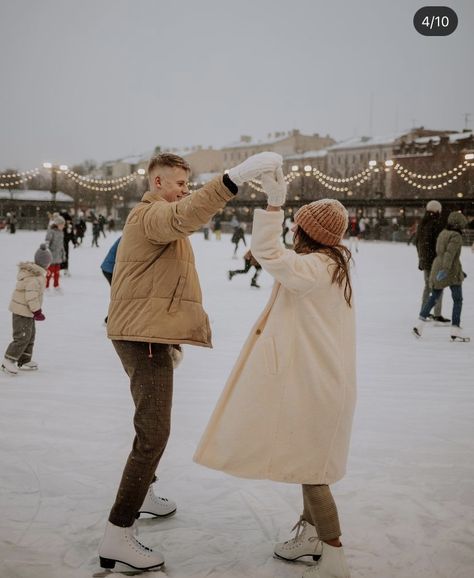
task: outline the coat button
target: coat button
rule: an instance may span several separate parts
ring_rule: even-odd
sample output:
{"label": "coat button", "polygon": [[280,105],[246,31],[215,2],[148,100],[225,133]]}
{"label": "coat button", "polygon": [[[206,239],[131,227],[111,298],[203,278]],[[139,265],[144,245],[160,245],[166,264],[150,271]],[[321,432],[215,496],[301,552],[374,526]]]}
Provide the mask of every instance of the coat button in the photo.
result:
{"label": "coat button", "polygon": [[257,335],[259,335],[263,332],[262,331],[261,329],[257,329],[256,332]]}

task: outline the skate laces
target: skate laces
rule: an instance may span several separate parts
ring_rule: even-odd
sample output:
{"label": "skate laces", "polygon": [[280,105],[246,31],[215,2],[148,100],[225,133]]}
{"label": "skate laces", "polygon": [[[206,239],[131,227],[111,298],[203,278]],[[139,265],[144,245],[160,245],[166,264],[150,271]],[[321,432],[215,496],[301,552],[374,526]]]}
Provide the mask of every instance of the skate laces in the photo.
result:
{"label": "skate laces", "polygon": [[166,502],[170,501],[166,498],[161,497],[154,494],[150,487],[151,493],[151,498],[154,503],[159,504],[164,503],[162,502]]}
{"label": "skate laces", "polygon": [[[295,544],[303,540],[305,531],[307,527],[308,522],[301,517],[300,517],[299,521],[295,524],[291,530],[291,532],[296,531],[295,537],[285,542],[286,544],[293,543]],[[317,536],[310,536],[305,538],[310,543],[320,540]]]}
{"label": "skate laces", "polygon": [[301,516],[299,520],[296,524],[295,524],[291,530],[291,532],[292,532],[296,530],[296,533],[294,538],[287,541],[286,543],[299,541],[303,537],[302,534],[304,531],[307,523]]}
{"label": "skate laces", "polygon": [[154,551],[152,549],[144,545],[139,541],[137,537],[137,532],[133,537],[133,538],[136,543],[140,548],[150,552]]}

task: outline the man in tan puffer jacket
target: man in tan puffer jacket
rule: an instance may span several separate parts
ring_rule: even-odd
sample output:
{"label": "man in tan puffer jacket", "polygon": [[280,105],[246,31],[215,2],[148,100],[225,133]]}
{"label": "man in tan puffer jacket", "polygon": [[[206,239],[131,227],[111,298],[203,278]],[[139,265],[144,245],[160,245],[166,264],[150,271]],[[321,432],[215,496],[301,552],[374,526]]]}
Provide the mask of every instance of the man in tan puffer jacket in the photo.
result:
{"label": "man in tan puffer jacket", "polygon": [[41,309],[45,284],[45,275],[53,256],[44,243],[42,244],[35,254],[34,262],[22,262],[18,264],[19,270],[17,277],[17,283],[8,309],[12,312],[13,340],[7,348],[2,364],[2,370],[11,375],[17,375],[18,369],[27,370],[38,370],[38,364],[32,360],[32,354],[35,337],[35,321],[41,321],[45,319]]}
{"label": "man in tan puffer jacket", "polygon": [[135,537],[132,524],[141,512],[160,517],[172,515],[176,510],[175,502],[154,495],[151,485],[155,480],[155,472],[169,438],[173,380],[173,361],[182,344],[211,347],[211,332],[208,317],[202,306],[202,296],[189,236],[209,221],[238,191],[238,186],[264,172],[274,171],[281,166],[282,157],[275,153],[267,152],[255,155],[190,194],[188,188],[190,168],[184,159],[172,154],[161,154],[151,159],[148,168],[149,190],[128,216],[116,257],[108,316],[107,330],[128,377],[135,408],[134,423],[136,435],[99,550],[101,567],[112,569],[118,561],[140,570],[160,567],[165,562],[161,554],[143,546]]}

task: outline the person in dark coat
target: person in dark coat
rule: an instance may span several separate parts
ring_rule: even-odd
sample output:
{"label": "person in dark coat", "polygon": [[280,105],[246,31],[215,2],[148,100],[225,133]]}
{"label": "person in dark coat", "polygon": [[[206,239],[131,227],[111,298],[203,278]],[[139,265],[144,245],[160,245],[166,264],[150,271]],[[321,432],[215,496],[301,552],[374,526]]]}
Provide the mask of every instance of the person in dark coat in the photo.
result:
{"label": "person in dark coat", "polygon": [[99,220],[95,219],[92,224],[92,241],[91,246],[95,246],[99,248],[98,241],[100,234],[100,225]]}
{"label": "person in dark coat", "polygon": [[431,269],[430,280],[432,291],[429,298],[422,307],[419,316],[421,322],[413,328],[413,332],[416,337],[421,337],[430,312],[440,297],[444,288],[449,287],[453,298],[452,322],[450,335],[453,341],[460,341],[467,342],[471,339],[463,334],[461,327],[461,315],[463,299],[462,284],[466,276],[462,268],[460,257],[462,246],[462,231],[467,227],[467,218],[459,211],[454,211],[449,214],[446,228],[439,234],[436,245],[436,256]]}
{"label": "person in dark coat", "polygon": [[98,221],[99,227],[99,231],[104,237],[105,238],[106,237],[105,230],[106,221],[105,217],[101,214],[99,214]]}
{"label": "person in dark coat", "polygon": [[75,249],[77,246],[77,242],[73,224],[72,218],[67,211],[60,212],[60,214],[65,220],[65,226],[63,231],[64,235],[64,242],[65,258],[60,267],[64,271],[64,275],[69,276],[69,244],[72,242]]}
{"label": "person in dark coat", "polygon": [[234,229],[233,235],[232,236],[231,241],[235,246],[234,250],[233,257],[236,257],[238,248],[238,246],[239,246],[241,239],[246,247],[246,243],[244,231],[243,227],[239,224]]}
{"label": "person in dark coat", "polygon": [[81,216],[80,216],[75,218],[74,232],[76,240],[76,244],[78,245],[82,245],[82,242],[87,229],[87,226],[85,221],[83,217]]}
{"label": "person in dark coat", "polygon": [[15,235],[17,222],[16,214],[13,212],[11,213],[7,213],[7,216],[6,223],[10,233]]}
{"label": "person in dark coat", "polygon": [[233,276],[239,274],[245,274],[249,271],[252,266],[255,268],[255,272],[252,278],[251,283],[251,287],[260,288],[257,282],[260,272],[262,268],[249,249],[244,256],[244,260],[245,264],[243,269],[237,270],[228,270],[228,276],[229,280],[232,280]]}
{"label": "person in dark coat", "polygon": [[[441,216],[442,207],[441,203],[435,200],[430,200],[426,206],[426,212],[419,225],[416,240],[416,244],[419,260],[418,268],[423,272],[425,281],[422,297],[422,307],[427,301],[431,291],[430,280],[430,275],[433,262],[436,256],[436,244],[438,236],[443,228],[443,222]],[[442,323],[450,323],[451,320],[443,317],[441,313],[442,309],[442,293],[435,305],[434,311],[432,316],[434,320]]]}

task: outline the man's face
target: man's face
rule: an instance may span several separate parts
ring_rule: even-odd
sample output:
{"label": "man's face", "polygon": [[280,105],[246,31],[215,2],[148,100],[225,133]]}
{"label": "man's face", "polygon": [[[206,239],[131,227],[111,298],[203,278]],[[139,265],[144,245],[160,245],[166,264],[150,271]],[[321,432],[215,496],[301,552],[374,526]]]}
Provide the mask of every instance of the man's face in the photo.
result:
{"label": "man's face", "polygon": [[162,167],[160,171],[159,175],[155,176],[154,182],[156,189],[165,200],[169,202],[173,202],[178,201],[189,195],[188,182],[189,173],[185,169],[178,167]]}

